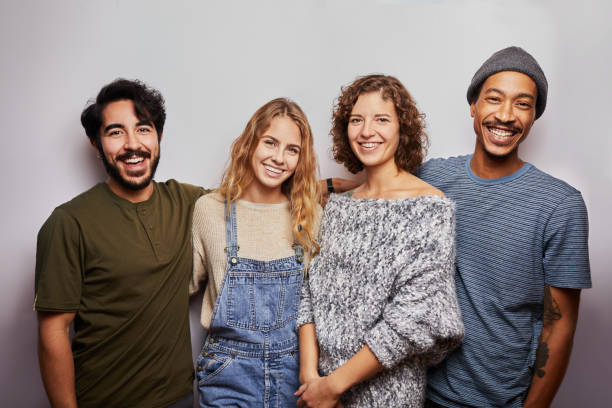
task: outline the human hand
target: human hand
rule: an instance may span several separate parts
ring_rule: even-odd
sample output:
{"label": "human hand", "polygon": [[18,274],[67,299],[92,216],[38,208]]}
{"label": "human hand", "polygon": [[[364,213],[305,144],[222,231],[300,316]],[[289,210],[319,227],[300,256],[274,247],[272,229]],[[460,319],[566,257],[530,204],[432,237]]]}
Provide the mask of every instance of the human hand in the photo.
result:
{"label": "human hand", "polygon": [[339,400],[341,393],[335,390],[334,386],[329,377],[319,377],[317,378],[312,378],[308,381],[304,382],[296,392],[295,395],[300,397],[297,402],[297,407],[316,408],[330,408],[343,407]]}
{"label": "human hand", "polygon": [[321,377],[317,371],[305,372],[301,370],[300,371],[299,376],[299,380],[301,384],[304,384]]}

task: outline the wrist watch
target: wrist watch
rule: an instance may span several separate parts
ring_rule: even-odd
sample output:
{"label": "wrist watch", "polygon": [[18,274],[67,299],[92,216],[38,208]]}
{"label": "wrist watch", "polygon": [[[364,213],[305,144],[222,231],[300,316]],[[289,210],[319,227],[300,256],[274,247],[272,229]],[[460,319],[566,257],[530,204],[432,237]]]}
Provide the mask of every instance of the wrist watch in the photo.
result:
{"label": "wrist watch", "polygon": [[327,192],[329,193],[333,193],[335,192],[332,180],[332,178],[328,178],[326,179],[327,187]]}

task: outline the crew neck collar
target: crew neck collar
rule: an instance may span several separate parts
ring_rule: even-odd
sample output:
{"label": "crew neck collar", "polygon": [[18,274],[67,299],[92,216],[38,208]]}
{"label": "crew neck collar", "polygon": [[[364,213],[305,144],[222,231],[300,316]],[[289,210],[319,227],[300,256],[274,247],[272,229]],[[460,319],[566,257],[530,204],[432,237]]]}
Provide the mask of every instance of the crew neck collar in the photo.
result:
{"label": "crew neck collar", "polygon": [[481,178],[474,173],[471,167],[472,155],[469,155],[465,162],[465,168],[468,175],[471,180],[479,184],[486,185],[493,185],[507,183],[519,178],[523,175],[530,169],[534,166],[528,162],[524,162],[521,168],[514,172],[506,176],[500,178],[490,179]]}
{"label": "crew neck collar", "polygon": [[237,199],[238,203],[241,205],[252,208],[279,208],[288,207],[289,205],[289,201],[287,201],[279,203],[261,203],[249,201],[242,199]]}
{"label": "crew neck collar", "polygon": [[102,182],[105,190],[114,201],[121,205],[125,207],[129,207],[130,208],[135,207],[150,206],[157,193],[157,187],[155,181],[150,181],[153,185],[153,191],[151,195],[147,200],[135,203],[128,200],[114,193],[110,187],[107,182]]}

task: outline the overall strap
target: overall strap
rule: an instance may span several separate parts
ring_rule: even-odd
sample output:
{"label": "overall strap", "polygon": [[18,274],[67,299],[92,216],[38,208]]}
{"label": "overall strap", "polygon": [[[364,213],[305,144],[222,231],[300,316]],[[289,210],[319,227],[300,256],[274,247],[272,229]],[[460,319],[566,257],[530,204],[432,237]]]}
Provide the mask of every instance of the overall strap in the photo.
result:
{"label": "overall strap", "polygon": [[239,247],[237,243],[237,232],[236,213],[236,209],[235,202],[230,203],[228,207],[227,202],[226,201],[224,208],[225,216],[226,238],[226,246],[224,250],[229,262],[234,265],[237,263],[237,259]]}

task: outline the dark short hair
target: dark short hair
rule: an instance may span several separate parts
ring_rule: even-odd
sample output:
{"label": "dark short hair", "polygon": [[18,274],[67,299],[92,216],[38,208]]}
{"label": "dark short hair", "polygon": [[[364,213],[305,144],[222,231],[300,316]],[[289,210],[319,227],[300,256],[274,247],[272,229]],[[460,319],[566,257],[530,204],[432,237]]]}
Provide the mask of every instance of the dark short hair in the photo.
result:
{"label": "dark short hair", "polygon": [[394,105],[399,119],[400,129],[400,140],[394,157],[396,165],[401,169],[412,173],[421,165],[428,145],[428,137],[424,131],[425,125],[424,114],[419,112],[414,101],[407,90],[399,80],[392,76],[374,74],[360,77],[351,84],[341,89],[341,94],[338,98],[333,110],[332,119],[332,127],[330,132],[333,142],[333,155],[335,160],[343,165],[352,173],[356,173],[362,170],[364,166],[355,155],[349,144],[347,128],[351,112],[360,95],[371,92],[380,92],[384,100],[391,100]]}
{"label": "dark short hair", "polygon": [[163,132],[166,116],[164,99],[159,91],[148,86],[144,83],[138,80],[130,80],[119,78],[103,87],[98,94],[95,101],[91,101],[81,114],[81,122],[89,139],[95,143],[100,149],[100,129],[102,125],[102,113],[104,109],[109,103],[121,100],[131,100],[134,105],[135,113],[140,121],[152,121],[160,139]]}

